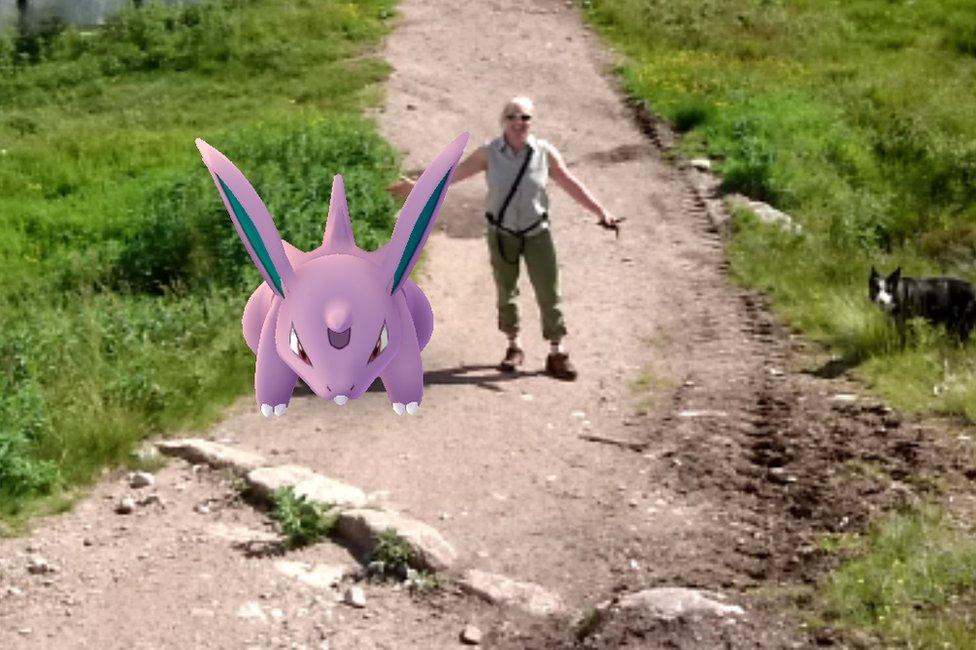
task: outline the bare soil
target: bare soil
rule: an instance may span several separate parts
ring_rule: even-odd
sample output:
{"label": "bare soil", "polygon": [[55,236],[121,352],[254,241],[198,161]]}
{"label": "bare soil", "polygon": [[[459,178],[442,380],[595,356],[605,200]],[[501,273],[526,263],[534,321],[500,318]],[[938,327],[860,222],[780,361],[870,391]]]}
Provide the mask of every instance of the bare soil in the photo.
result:
{"label": "bare soil", "polygon": [[[555,187],[551,210],[570,336],[566,342],[581,377],[575,383],[558,382],[541,373],[547,352],[530,286],[523,293],[525,372],[505,376],[495,370],[505,339],[495,330],[494,293],[483,239],[483,186],[479,179],[451,187],[419,279],[434,308],[436,333],[424,354],[427,393],[417,416],[395,416],[382,390],[341,407],[300,393],[282,419],[263,419],[247,395],[206,436],[310,468],[378,495],[380,500],[436,527],[461,555],[458,567],[449,575],[446,589],[418,594],[389,584],[364,583],[368,606],[358,610],[336,601],[342,590],[318,590],[280,573],[279,562],[355,563],[345,550],[326,542],[284,556],[254,550],[246,541],[273,529],[266,514],[241,501],[226,474],[173,462],[157,474],[157,487],[131,491],[121,475],[108,476],[70,512],[40,522],[28,538],[0,540],[0,648],[458,648],[461,629],[471,622],[485,633],[483,646],[504,648],[789,648],[828,645],[840,638],[829,630],[808,634],[763,594],[780,585],[810,584],[836,561],[816,546],[816,535],[864,529],[873,514],[920,498],[971,502],[969,479],[976,476],[973,453],[959,423],[914,421],[886,408],[845,375],[844,370],[777,325],[760,298],[729,281],[723,245],[684,169],[665,160],[607,73],[612,59],[583,27],[572,4],[554,0],[403,1],[401,24],[387,42],[385,55],[394,67],[383,110],[376,115],[384,135],[404,152],[405,168],[419,169],[461,131],[471,131],[473,146],[498,132],[498,110],[511,95],[528,94],[537,102],[534,130],[561,150],[575,174],[616,214],[628,218],[619,240]],[[686,617],[666,622],[638,613],[609,617],[579,636],[574,614],[538,619],[499,605],[492,606],[451,586],[449,578],[469,566],[544,586],[580,613],[616,595],[657,586],[702,587],[722,594],[747,610],[739,621]],[[115,514],[117,498],[157,493],[162,502],[140,506],[130,515]],[[56,572],[34,575],[26,570],[31,555],[42,555]]]}

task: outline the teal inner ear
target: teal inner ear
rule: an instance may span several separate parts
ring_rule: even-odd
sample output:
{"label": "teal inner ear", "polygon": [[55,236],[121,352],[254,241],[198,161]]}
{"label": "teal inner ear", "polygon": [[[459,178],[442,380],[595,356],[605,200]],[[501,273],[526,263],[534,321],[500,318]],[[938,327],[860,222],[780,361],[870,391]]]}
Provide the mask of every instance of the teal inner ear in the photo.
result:
{"label": "teal inner ear", "polygon": [[279,275],[260,235],[257,228],[235,195],[223,180],[217,176],[220,185],[232,208],[235,217],[268,276],[274,284],[276,293],[280,296],[284,295]]}
{"label": "teal inner ear", "polygon": [[396,291],[404,274],[407,270],[411,261],[432,218],[439,199],[443,193],[453,166],[444,176],[428,199],[412,230],[406,246],[395,273],[391,291],[391,295]]}

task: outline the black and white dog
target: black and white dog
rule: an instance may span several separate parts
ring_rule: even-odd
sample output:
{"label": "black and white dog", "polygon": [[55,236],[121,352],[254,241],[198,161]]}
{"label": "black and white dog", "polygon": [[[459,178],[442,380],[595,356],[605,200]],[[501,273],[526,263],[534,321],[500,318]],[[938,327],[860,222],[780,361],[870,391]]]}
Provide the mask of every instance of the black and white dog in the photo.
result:
{"label": "black and white dog", "polygon": [[971,331],[976,325],[976,292],[972,284],[963,280],[949,277],[918,278],[902,277],[900,267],[888,276],[882,278],[873,266],[869,278],[869,298],[894,318],[903,340],[905,323],[909,318],[922,317],[934,324],[944,325],[948,331],[955,334],[965,344]]}

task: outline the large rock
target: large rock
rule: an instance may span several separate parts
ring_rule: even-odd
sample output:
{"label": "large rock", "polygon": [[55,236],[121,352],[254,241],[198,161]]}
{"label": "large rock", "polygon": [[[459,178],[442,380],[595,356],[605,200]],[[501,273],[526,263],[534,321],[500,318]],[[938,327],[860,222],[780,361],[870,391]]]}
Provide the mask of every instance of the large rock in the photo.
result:
{"label": "large rock", "polygon": [[156,444],[162,454],[181,458],[195,464],[206,464],[215,468],[230,468],[235,474],[242,476],[254,469],[268,464],[265,458],[259,454],[237,449],[202,439],[184,439],[180,440],[162,441]]}
{"label": "large rock", "polygon": [[379,535],[389,528],[395,529],[398,535],[411,547],[413,554],[410,563],[414,568],[433,571],[442,571],[450,568],[457,558],[457,554],[439,532],[426,524],[403,516],[395,512],[366,509],[355,509],[341,512],[335,530],[337,535],[356,553],[366,557],[372,551]]}
{"label": "large rock", "polygon": [[257,497],[267,500],[280,488],[291,487],[297,497],[304,497],[309,501],[331,504],[341,507],[354,508],[362,508],[369,502],[364,492],[360,489],[320,475],[305,467],[293,465],[256,468],[247,474],[246,481]]}
{"label": "large rock", "polygon": [[733,194],[728,197],[728,201],[733,208],[741,208],[749,210],[755,214],[756,218],[761,221],[768,224],[778,225],[783,229],[798,235],[802,233],[802,228],[799,224],[795,223],[789,215],[761,201],[754,201],[743,195],[737,194]]}
{"label": "large rock", "polygon": [[547,616],[564,612],[566,608],[560,597],[535,584],[520,582],[504,576],[471,569],[466,572],[458,583],[461,588],[490,602],[516,607],[528,613],[538,616]]}
{"label": "large rock", "polygon": [[604,612],[614,607],[622,609],[638,609],[655,618],[670,620],[689,615],[711,615],[723,617],[744,615],[744,610],[738,606],[721,602],[721,595],[693,589],[676,587],[650,589],[622,596],[616,602],[612,601],[606,602],[598,606],[596,610]]}

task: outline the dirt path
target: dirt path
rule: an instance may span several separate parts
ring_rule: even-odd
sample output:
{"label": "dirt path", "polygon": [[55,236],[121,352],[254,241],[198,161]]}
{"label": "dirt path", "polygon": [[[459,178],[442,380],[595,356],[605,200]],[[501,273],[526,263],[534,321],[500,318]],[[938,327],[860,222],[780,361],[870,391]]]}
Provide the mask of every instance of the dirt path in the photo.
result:
{"label": "dirt path", "polygon": [[[724,272],[722,247],[684,173],[664,163],[605,76],[605,59],[569,4],[554,0],[471,2],[404,0],[401,27],[389,38],[386,56],[395,69],[379,121],[384,135],[405,152],[407,167],[419,168],[463,129],[477,143],[497,133],[497,109],[510,95],[529,94],[537,101],[536,132],[558,146],[573,169],[617,215],[629,217],[620,241],[593,225],[593,219],[555,188],[552,209],[573,358],[582,373],[577,383],[558,383],[540,374],[546,352],[529,286],[522,291],[528,371],[513,379],[493,370],[505,343],[496,330],[486,246],[482,238],[482,180],[452,187],[433,237],[422,284],[435,310],[435,334],[424,355],[428,388],[418,416],[396,417],[381,391],[342,407],[302,394],[281,419],[264,419],[247,396],[207,436],[285,463],[301,464],[375,494],[379,500],[437,528],[460,555],[452,575],[471,567],[536,584],[561,597],[574,614],[623,592],[661,586],[701,587],[720,592],[747,609],[736,625],[708,618],[663,622],[636,615],[608,621],[587,646],[700,647],[802,647],[808,641],[747,596],[749,588],[772,581],[802,579],[818,567],[812,531],[861,527],[870,512],[914,492],[870,476],[843,483],[840,463],[869,454],[889,476],[967,469],[942,466],[949,451],[931,447],[931,435],[877,404],[834,398],[847,384],[793,371],[796,344],[773,325],[756,299],[732,287]],[[453,590],[419,596],[385,585],[365,585],[367,606],[358,610],[336,602],[336,590],[312,587],[283,573],[281,561],[354,565],[349,553],[327,542],[280,558],[251,553],[241,544],[271,530],[266,516],[239,500],[226,474],[174,462],[157,474],[157,502],[138,507],[132,516],[113,512],[118,498],[132,492],[121,477],[106,480],[72,512],[42,523],[30,539],[0,540],[0,648],[155,647],[455,648],[465,623],[484,630],[486,646],[559,648],[573,643],[571,615],[540,620]],[[57,571],[31,575],[27,570],[31,555],[42,555]]]}

